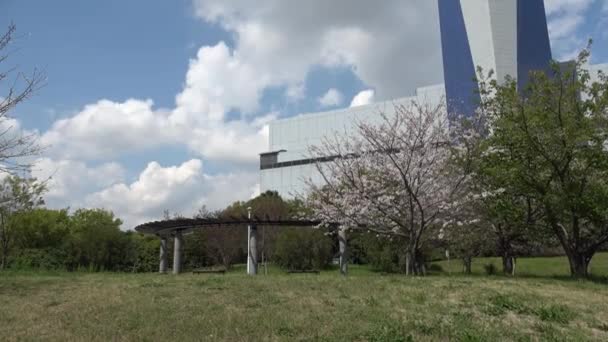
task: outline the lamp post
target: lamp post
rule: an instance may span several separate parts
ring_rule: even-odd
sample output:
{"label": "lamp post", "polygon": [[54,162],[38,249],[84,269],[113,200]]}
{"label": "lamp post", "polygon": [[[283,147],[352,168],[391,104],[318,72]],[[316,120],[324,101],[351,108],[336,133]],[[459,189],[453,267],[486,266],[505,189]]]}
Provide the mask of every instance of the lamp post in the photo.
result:
{"label": "lamp post", "polygon": [[251,212],[252,208],[248,206],[248,217],[249,221],[248,230],[248,237],[247,270],[247,274],[252,275],[257,275],[257,229],[252,225],[251,220]]}
{"label": "lamp post", "polygon": [[[250,274],[250,266],[251,262],[250,253],[250,246],[251,230],[251,226],[250,221],[247,227],[247,274]],[[248,215],[248,220],[251,221],[251,207],[247,207]]]}

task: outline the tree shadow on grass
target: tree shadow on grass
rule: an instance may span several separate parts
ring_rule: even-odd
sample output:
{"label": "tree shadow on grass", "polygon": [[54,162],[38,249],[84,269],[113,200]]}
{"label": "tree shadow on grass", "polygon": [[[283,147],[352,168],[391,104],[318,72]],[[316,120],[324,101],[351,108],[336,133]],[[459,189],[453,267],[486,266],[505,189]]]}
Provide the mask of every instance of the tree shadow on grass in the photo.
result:
{"label": "tree shadow on grass", "polygon": [[571,283],[582,282],[586,282],[604,285],[608,285],[608,276],[602,275],[593,275],[593,274],[586,278],[578,278],[566,275],[539,275],[526,273],[516,274],[515,276],[511,276],[502,274],[488,275],[478,273],[466,274],[461,272],[455,273],[457,272],[450,273],[443,271],[438,272],[431,272],[426,276],[435,277],[442,277],[467,278],[475,278],[509,280],[525,279],[536,280],[554,280]]}

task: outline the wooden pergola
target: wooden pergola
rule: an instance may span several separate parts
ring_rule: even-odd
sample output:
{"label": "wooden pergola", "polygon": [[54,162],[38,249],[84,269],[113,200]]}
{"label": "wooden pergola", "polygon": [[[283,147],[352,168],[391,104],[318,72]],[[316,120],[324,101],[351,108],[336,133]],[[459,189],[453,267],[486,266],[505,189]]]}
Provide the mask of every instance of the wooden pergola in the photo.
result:
{"label": "wooden pergola", "polygon": [[[156,235],[161,239],[160,250],[159,273],[166,273],[168,265],[167,244],[170,237],[174,238],[173,273],[177,274],[181,273],[183,238],[183,234],[197,229],[214,228],[220,227],[228,229],[241,226],[248,226],[248,246],[247,273],[251,275],[257,275],[257,229],[262,226],[283,227],[293,227],[312,228],[320,225],[321,221],[284,219],[261,219],[257,217],[250,218],[246,217],[238,218],[201,218],[189,219],[183,218],[150,222],[134,227],[137,232]],[[340,258],[340,272],[345,275],[347,272],[347,255],[346,232],[337,224],[330,224],[329,229],[338,231]]]}

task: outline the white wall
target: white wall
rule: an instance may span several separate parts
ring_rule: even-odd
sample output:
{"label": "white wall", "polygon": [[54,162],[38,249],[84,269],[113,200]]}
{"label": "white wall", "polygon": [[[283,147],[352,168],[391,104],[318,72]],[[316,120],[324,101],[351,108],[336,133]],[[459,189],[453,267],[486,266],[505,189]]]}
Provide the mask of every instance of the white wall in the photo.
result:
{"label": "white wall", "polygon": [[[443,85],[436,85],[418,89],[415,96],[357,107],[327,112],[301,115],[287,119],[279,120],[270,123],[269,146],[270,151],[287,150],[279,154],[278,162],[284,162],[309,158],[308,152],[309,146],[318,145],[322,142],[323,137],[335,135],[354,134],[356,123],[361,121],[372,122],[381,120],[380,112],[390,115],[394,113],[396,105],[410,105],[414,100],[420,103],[427,103],[433,105],[439,104],[445,98],[445,89]],[[313,165],[300,165],[266,170],[260,170],[260,187],[262,192],[269,190],[278,191],[284,198],[291,198],[305,191],[304,179],[312,179],[320,182],[320,178]]]}
{"label": "white wall", "polygon": [[485,71],[496,70],[496,59],[494,55],[494,45],[490,13],[490,6],[488,0],[460,0],[462,8],[466,29],[474,65],[476,67],[481,66]]}
{"label": "white wall", "polygon": [[496,78],[500,81],[504,80],[507,75],[516,78],[518,73],[517,66],[517,0],[489,0],[494,52],[496,63]]}

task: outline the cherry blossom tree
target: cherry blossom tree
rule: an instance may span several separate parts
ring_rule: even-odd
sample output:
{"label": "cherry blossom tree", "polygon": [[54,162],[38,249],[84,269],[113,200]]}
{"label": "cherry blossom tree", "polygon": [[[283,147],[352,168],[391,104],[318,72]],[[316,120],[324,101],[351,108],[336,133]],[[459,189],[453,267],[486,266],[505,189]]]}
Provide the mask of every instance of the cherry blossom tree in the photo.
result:
{"label": "cherry blossom tree", "polygon": [[355,229],[373,232],[382,236],[400,237],[405,242],[403,247],[406,257],[406,275],[419,275],[425,273],[423,256],[419,253],[426,240],[435,235],[452,214],[465,204],[468,176],[459,168],[454,168],[453,158],[454,140],[444,105],[413,104],[396,106],[394,114],[379,113],[380,122],[358,122],[354,134],[337,134],[324,140],[321,144],[310,149],[310,157],[318,161],[315,166],[323,181],[308,180],[308,205],[312,210],[315,218],[327,224],[337,223],[348,229]]}

